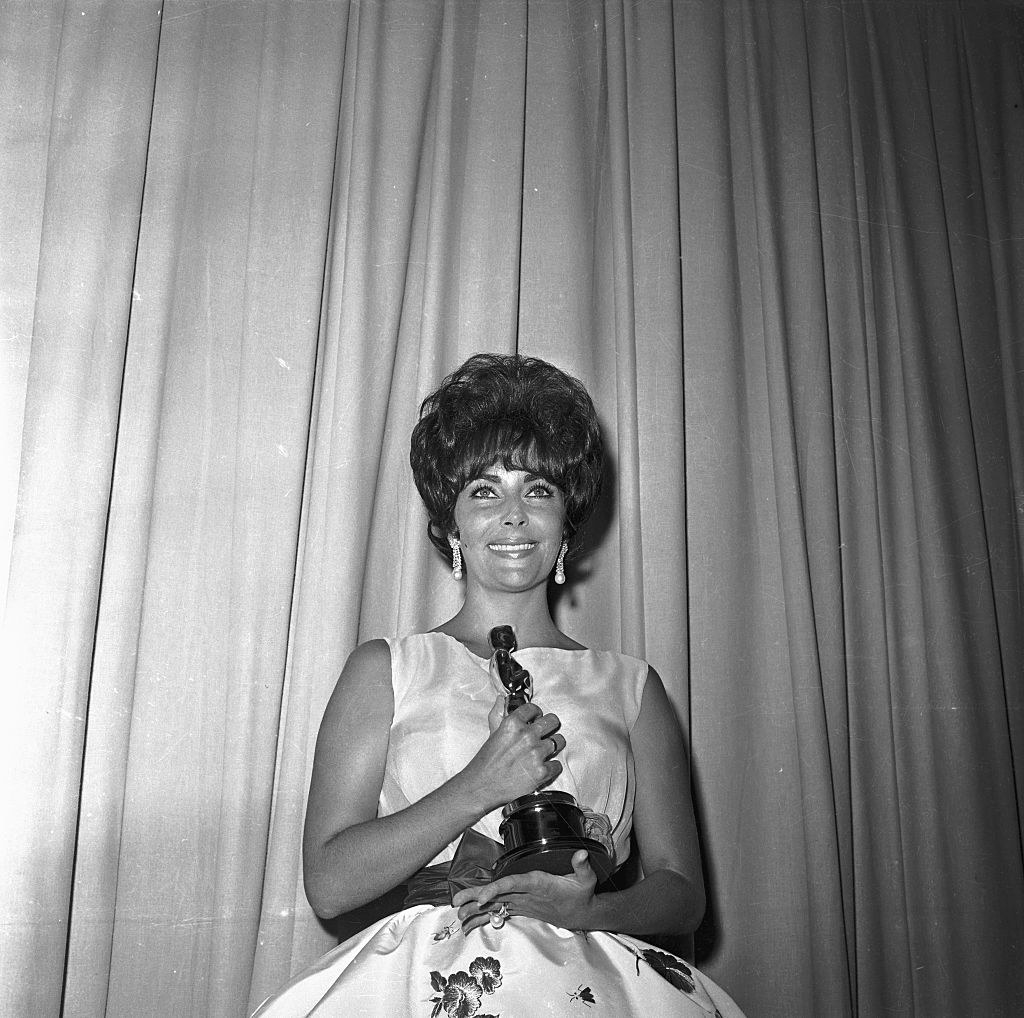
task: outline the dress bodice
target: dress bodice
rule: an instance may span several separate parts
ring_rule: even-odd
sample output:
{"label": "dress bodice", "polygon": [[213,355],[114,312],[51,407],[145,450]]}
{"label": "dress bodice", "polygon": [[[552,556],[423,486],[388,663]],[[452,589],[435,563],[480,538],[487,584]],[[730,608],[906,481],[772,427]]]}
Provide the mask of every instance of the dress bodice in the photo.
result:
{"label": "dress bodice", "polygon": [[[559,717],[566,746],[559,757],[564,772],[547,788],[569,791],[582,807],[607,814],[611,822],[618,866],[628,857],[635,779],[629,736],[638,715],[648,670],[646,662],[614,652],[536,647],[517,650],[514,657],[532,674],[536,703]],[[390,815],[421,799],[466,766],[489,735],[488,716],[497,695],[489,677],[488,662],[445,633],[425,633],[389,640],[394,707],[385,772],[378,808],[379,816]],[[473,826],[481,833],[497,841],[501,809],[489,813]],[[454,841],[430,862],[449,862],[455,849]]]}

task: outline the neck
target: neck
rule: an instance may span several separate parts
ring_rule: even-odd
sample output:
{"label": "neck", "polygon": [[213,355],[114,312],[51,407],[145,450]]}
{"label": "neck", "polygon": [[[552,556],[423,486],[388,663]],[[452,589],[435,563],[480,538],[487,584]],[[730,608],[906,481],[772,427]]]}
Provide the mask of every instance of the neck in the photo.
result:
{"label": "neck", "polygon": [[442,628],[462,641],[480,648],[487,648],[490,630],[496,625],[510,625],[514,627],[519,647],[538,646],[555,646],[565,639],[556,626],[548,606],[546,586],[541,585],[533,590],[512,594],[489,592],[471,586],[467,591],[465,602],[459,612]]}

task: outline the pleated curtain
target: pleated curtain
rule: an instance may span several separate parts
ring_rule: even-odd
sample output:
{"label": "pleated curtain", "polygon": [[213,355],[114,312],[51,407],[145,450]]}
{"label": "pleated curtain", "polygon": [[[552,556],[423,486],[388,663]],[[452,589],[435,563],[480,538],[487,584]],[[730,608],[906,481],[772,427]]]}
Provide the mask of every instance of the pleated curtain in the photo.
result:
{"label": "pleated curtain", "polygon": [[407,462],[420,400],[471,352],[517,352],[546,358],[584,380],[598,404],[609,450],[609,489],[555,605],[560,625],[581,643],[647,657],[663,676],[689,739],[710,906],[691,951],[751,1016],[1012,1015],[1024,1007],[1024,871],[1021,830],[1024,644],[1024,11],[1018,3],[752,0],[446,0],[5,0],[0,7],[0,557],[5,595],[0,665],[0,1014],[15,1016],[240,1016],[358,925],[358,916],[323,925],[305,902],[298,849],[318,718],[347,655],[360,640],[431,628],[457,610],[460,589],[430,544]]}

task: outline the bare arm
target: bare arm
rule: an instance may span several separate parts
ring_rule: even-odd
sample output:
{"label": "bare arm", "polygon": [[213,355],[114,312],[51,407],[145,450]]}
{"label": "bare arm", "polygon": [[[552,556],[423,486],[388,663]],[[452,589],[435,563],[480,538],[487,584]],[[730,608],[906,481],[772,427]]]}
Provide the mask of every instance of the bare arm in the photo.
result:
{"label": "bare arm", "polygon": [[638,718],[630,737],[635,760],[637,793],[633,819],[645,875],[633,888],[594,895],[596,880],[584,851],[573,857],[574,873],[561,877],[538,872],[502,878],[487,886],[460,891],[455,899],[466,932],[488,920],[487,904],[500,900],[510,904],[513,914],[529,915],[568,929],[604,930],[640,934],[689,932],[696,928],[704,912],[705,900],[695,821],[691,797],[689,766],[680,728],[659,676],[650,669]]}
{"label": "bare arm", "polygon": [[697,927],[705,910],[705,895],[692,799],[689,761],[678,722],[659,675],[650,668],[639,716],[630,737],[635,760],[637,793],[633,821],[645,877],[625,891],[596,895],[594,928],[641,933],[689,933]]}
{"label": "bare arm", "polygon": [[377,805],[382,785],[394,708],[389,647],[378,639],[358,647],[347,662],[326,709],[317,739],[303,835],[303,870],[307,897],[317,915],[328,918],[367,903],[406,879],[491,809],[556,777],[562,765],[547,759],[558,720],[530,703],[501,721],[467,767],[422,799],[394,815],[377,818]]}

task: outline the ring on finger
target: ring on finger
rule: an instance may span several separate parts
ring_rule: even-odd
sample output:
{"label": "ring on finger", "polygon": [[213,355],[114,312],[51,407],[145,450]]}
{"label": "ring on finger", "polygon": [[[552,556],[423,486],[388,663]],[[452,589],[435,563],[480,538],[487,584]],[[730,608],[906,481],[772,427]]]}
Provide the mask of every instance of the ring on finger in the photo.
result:
{"label": "ring on finger", "polygon": [[491,914],[489,920],[491,926],[496,929],[500,929],[504,924],[510,913],[509,907],[507,903],[502,903],[495,909],[491,910]]}

